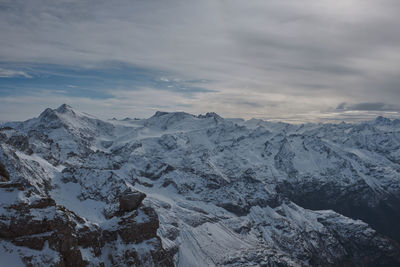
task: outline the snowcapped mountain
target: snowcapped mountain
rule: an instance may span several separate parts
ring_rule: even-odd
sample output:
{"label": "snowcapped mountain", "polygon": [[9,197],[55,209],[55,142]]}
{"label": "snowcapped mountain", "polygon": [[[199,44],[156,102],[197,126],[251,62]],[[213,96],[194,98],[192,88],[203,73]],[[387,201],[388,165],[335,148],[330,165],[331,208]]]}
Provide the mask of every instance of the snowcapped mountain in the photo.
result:
{"label": "snowcapped mountain", "polygon": [[158,112],[149,119],[101,120],[87,114],[79,112],[64,104],[56,109],[46,109],[39,117],[23,122],[5,123],[0,130],[0,253],[2,261],[12,266],[24,265],[37,266],[205,266],[400,266],[400,121],[379,117],[374,121],[355,124],[315,124],[295,125],[257,120],[224,119],[214,113],[196,116],[181,112]]}

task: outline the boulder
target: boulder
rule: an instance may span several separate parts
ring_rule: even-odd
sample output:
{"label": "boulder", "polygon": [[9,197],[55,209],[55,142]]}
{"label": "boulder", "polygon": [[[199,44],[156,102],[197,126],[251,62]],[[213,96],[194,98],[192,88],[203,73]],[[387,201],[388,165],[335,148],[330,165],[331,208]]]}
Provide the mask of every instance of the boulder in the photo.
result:
{"label": "boulder", "polygon": [[137,209],[142,202],[143,200],[146,196],[145,194],[139,191],[133,191],[129,190],[124,192],[120,197],[119,195],[119,208],[120,212],[127,212],[132,211]]}

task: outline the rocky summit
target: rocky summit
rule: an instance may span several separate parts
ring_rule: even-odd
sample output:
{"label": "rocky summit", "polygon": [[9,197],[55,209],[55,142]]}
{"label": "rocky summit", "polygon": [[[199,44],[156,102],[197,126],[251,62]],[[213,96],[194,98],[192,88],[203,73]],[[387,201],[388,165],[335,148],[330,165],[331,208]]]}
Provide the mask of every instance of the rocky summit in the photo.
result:
{"label": "rocky summit", "polygon": [[356,123],[295,125],[258,120],[226,119],[214,113],[196,116],[182,112],[159,112],[147,119],[102,120],[76,110],[65,104],[56,109],[47,109],[38,117],[22,122],[3,123],[0,128],[0,266],[400,266],[400,121],[379,117],[373,121]]}

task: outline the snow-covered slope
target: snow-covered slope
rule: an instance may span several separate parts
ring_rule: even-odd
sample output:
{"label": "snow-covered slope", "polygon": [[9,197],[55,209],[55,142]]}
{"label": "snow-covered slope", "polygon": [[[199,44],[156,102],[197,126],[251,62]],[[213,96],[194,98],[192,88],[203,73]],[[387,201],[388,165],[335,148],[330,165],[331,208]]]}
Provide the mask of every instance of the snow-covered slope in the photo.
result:
{"label": "snow-covered slope", "polygon": [[62,266],[129,266],[133,265],[180,266],[395,266],[400,264],[400,158],[400,121],[382,118],[358,124],[316,124],[294,125],[253,120],[224,119],[214,113],[196,116],[181,112],[172,113],[158,112],[147,120],[101,120],[63,105],[56,110],[47,109],[37,118],[22,122],[6,123],[0,131],[0,188],[1,192],[0,221],[0,249],[2,257],[21,263],[39,265],[58,264]]}

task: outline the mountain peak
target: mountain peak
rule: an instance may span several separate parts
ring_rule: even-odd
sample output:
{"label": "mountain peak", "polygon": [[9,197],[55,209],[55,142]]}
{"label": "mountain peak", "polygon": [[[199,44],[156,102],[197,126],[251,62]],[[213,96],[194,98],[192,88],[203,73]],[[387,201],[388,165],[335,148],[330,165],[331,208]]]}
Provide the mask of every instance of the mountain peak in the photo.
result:
{"label": "mountain peak", "polygon": [[156,112],[152,117],[160,117],[164,115],[169,114],[169,112],[157,111]]}
{"label": "mountain peak", "polygon": [[213,112],[208,112],[204,115],[200,114],[199,116],[198,114],[198,118],[210,118],[212,117],[216,119],[222,119],[222,117],[220,117],[217,113]]}
{"label": "mountain peak", "polygon": [[378,116],[375,120],[375,123],[380,124],[390,124],[391,122],[391,120],[387,118],[382,116]]}
{"label": "mountain peak", "polygon": [[64,103],[55,110],[59,113],[65,113],[73,111],[72,107]]}
{"label": "mountain peak", "polygon": [[56,109],[47,108],[40,114],[39,118],[41,118],[41,120],[50,121],[57,120],[61,119],[59,117],[60,114],[70,114],[75,115],[75,113],[72,108],[72,107],[66,104],[63,104]]}
{"label": "mountain peak", "polygon": [[165,117],[169,119],[172,118],[180,118],[189,117],[193,117],[193,115],[182,111],[170,112],[156,111],[156,113],[150,118],[156,118],[161,117],[167,115],[169,115]]}

